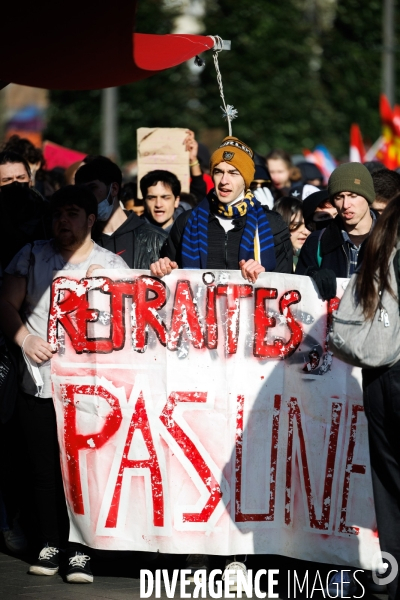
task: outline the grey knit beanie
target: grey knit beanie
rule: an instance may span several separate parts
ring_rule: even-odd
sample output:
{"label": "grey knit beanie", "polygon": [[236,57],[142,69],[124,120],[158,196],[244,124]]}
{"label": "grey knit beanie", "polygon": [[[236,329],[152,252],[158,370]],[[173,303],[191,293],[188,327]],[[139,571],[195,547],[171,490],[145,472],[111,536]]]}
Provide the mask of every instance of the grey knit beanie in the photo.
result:
{"label": "grey knit beanie", "polygon": [[375,192],[372,177],[368,170],[363,164],[355,162],[342,164],[332,172],[328,182],[328,190],[331,198],[337,194],[345,191],[354,193],[364,197],[371,205],[375,199]]}

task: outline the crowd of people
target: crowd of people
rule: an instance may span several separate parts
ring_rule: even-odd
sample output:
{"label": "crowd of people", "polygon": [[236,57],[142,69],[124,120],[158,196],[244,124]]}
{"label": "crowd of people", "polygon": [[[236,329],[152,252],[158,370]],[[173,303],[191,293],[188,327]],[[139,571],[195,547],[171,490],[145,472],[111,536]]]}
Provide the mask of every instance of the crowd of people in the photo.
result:
{"label": "crowd of people", "polygon": [[[99,268],[145,269],[160,278],[179,268],[240,270],[244,279],[254,284],[262,272],[289,273],[311,277],[323,301],[336,296],[336,277],[350,277],[361,268],[372,231],[400,195],[400,174],[377,163],[343,163],[333,171],[325,188],[323,175],[316,165],[305,161],[294,165],[289,154],[276,148],[263,158],[237,137],[226,137],[209,157],[190,130],[185,141],[191,174],[190,193],[182,194],[180,181],[173,173],[163,170],[150,171],[138,182],[142,198],[137,198],[137,182],[124,182],[119,166],[104,156],[88,156],[73,172],[46,173],[42,153],[27,141],[12,138],[0,153],[0,263],[3,280],[0,295],[0,328],[3,335],[0,348],[0,452],[9,458],[0,465],[0,524],[7,547],[13,552],[25,551],[27,541],[19,522],[23,484],[20,466],[27,456],[41,548],[37,561],[28,570],[35,575],[52,575],[59,571],[62,550],[66,550],[67,582],[92,582],[89,548],[68,542],[68,519],[61,477],[55,413],[51,396],[50,365],[53,350],[46,338],[53,270],[84,269],[89,277]],[[371,443],[380,448],[383,461],[390,458],[391,470],[383,479],[378,469],[373,470],[375,498],[382,548],[400,559],[397,543],[390,531],[399,510],[394,508],[389,519],[384,516],[387,504],[399,505],[400,458],[397,451],[382,449],[383,419],[376,425]],[[194,574],[196,569],[209,567],[207,556],[188,555],[185,566]],[[227,558],[229,568],[246,570],[244,556]],[[391,599],[396,595],[397,577],[389,589]],[[370,377],[367,388],[377,387],[378,383]],[[23,457],[19,440],[23,439],[26,453]]]}

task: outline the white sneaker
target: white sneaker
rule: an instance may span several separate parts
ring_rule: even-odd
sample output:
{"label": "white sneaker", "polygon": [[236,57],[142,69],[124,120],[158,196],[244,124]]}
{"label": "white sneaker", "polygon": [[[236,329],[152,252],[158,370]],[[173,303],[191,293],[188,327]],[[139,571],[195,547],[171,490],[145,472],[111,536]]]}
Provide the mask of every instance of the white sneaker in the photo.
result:
{"label": "white sneaker", "polygon": [[[229,579],[230,583],[229,587],[229,591],[236,592],[238,588],[237,582],[238,578],[238,572],[242,572],[243,576],[246,581],[248,577],[246,565],[241,562],[234,561],[228,564],[225,568],[224,572],[222,576],[222,580],[224,581],[226,577],[226,573],[228,570],[232,572],[229,575]],[[243,591],[243,585],[242,588]]]}
{"label": "white sneaker", "polygon": [[17,519],[13,519],[13,528],[7,531],[3,531],[3,535],[6,547],[13,553],[20,553],[26,550],[28,545],[26,538],[20,527]]}

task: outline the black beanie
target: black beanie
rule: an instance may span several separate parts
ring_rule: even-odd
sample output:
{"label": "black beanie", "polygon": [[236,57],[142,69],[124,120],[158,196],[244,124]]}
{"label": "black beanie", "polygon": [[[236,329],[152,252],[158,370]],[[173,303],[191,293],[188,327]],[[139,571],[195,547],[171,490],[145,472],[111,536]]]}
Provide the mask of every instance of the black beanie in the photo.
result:
{"label": "black beanie", "polygon": [[328,190],[323,190],[312,193],[303,201],[303,214],[306,225],[313,215],[317,207],[323,202],[329,200],[330,196]]}
{"label": "black beanie", "polygon": [[305,181],[317,179],[323,180],[324,176],[319,168],[316,164],[306,161],[296,164],[296,166],[300,169],[302,175],[302,179]]}

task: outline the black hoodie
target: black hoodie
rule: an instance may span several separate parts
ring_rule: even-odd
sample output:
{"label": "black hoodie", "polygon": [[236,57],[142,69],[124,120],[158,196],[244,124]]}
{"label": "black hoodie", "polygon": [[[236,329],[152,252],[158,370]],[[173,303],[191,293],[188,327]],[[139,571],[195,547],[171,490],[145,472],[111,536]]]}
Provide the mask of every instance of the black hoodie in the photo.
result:
{"label": "black hoodie", "polygon": [[150,264],[158,260],[160,256],[160,251],[167,235],[162,229],[154,226],[141,219],[132,211],[124,211],[128,218],[113,234],[109,235],[102,233],[93,235],[94,239],[98,245],[122,257],[131,269],[149,269]]}

